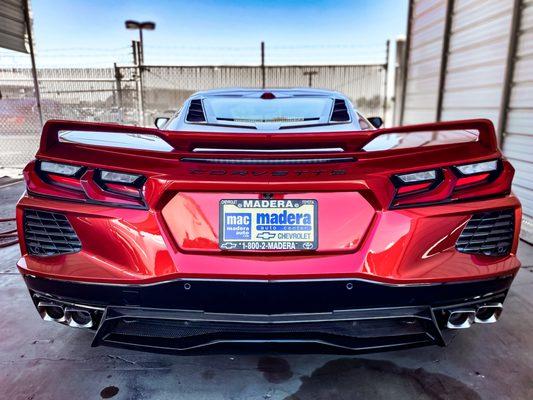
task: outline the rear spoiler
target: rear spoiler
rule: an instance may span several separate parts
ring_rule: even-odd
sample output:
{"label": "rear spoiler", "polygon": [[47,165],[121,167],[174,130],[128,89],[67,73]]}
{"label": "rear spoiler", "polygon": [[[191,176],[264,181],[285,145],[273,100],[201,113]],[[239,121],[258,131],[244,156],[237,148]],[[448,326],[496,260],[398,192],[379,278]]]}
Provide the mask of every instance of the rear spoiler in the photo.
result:
{"label": "rear spoiler", "polygon": [[[329,157],[352,157],[356,159],[395,157],[428,153],[438,153],[447,154],[452,158],[459,153],[470,158],[493,156],[500,156],[492,121],[485,119],[465,120],[424,124],[363,131],[338,132],[266,133],[231,132],[227,133],[166,131],[150,128],[112,124],[53,120],[48,121],[44,126],[37,158],[62,161],[74,159],[81,162],[99,164],[104,160],[113,163],[109,157],[120,154],[123,162],[129,159],[133,167],[140,158],[174,161],[181,158],[198,156],[200,151],[202,157],[232,157],[239,158],[244,153],[256,159],[273,157],[272,152],[276,152],[276,157],[307,158],[312,156]],[[89,137],[104,133],[108,135],[117,134],[117,138],[125,134],[146,138],[151,137],[165,144],[165,150],[151,149],[138,149],[62,141],[59,137],[66,132],[80,132]]]}

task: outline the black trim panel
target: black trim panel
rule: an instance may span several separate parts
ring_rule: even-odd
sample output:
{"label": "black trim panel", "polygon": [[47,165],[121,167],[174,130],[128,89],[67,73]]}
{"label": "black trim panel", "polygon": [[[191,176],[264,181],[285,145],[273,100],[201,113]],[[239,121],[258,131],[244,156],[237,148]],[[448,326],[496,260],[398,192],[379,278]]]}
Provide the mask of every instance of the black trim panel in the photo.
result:
{"label": "black trim panel", "polygon": [[183,279],[144,285],[119,285],[75,282],[24,275],[25,282],[31,291],[61,300],[98,307],[115,306],[132,306],[146,308],[154,308],[184,310],[196,310],[205,312],[247,314],[313,313],[366,308],[420,306],[443,307],[449,305],[464,303],[506,293],[514,278],[513,273],[501,277],[467,282],[430,284],[424,285],[392,285],[360,280],[259,281],[189,280]]}

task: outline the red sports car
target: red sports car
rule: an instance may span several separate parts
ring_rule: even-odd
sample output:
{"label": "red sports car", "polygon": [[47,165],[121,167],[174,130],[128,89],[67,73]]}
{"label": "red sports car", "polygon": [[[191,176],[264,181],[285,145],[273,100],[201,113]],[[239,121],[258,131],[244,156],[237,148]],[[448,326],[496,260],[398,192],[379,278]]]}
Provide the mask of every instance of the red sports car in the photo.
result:
{"label": "red sports car", "polygon": [[178,352],[223,351],[262,346],[281,351],[356,352],[430,344],[444,345],[443,331],[498,321],[507,292],[520,265],[516,253],[521,217],[520,202],[511,192],[513,169],[500,153],[491,121],[480,119],[381,129],[381,118],[366,118],[340,93],[306,89],[265,90],[233,89],[196,93],[172,118],[158,118],[154,129],[110,124],[50,121],[45,125],[36,159],[25,168],[27,191],[18,204],[17,217],[22,257],[17,264],[42,319],[96,331],[93,344]]}

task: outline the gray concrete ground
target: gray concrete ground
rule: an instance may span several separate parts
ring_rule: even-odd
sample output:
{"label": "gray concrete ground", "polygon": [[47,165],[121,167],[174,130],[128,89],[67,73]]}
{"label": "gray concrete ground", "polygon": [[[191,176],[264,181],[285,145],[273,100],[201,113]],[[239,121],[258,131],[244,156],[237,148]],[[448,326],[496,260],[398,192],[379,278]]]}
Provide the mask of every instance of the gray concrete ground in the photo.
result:
{"label": "gray concrete ground", "polygon": [[[100,398],[129,399],[294,399],[533,399],[533,247],[521,242],[519,254],[524,265],[515,282],[506,303],[502,318],[497,324],[485,326],[477,325],[451,337],[451,342],[447,348],[430,347],[351,357],[324,355],[244,355],[190,356],[161,355],[102,347],[90,348],[92,333],[42,321],[34,309],[24,285],[14,267],[19,254],[17,246],[0,250],[0,366],[0,399],[96,399]],[[13,213],[13,205],[24,188],[21,183],[0,190],[0,218]]]}

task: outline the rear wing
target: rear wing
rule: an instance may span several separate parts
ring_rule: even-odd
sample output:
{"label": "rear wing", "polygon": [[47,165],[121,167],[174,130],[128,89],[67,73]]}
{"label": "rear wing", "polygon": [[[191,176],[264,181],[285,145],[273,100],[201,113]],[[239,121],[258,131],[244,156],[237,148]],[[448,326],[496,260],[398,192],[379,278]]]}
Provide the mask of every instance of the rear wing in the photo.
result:
{"label": "rear wing", "polygon": [[256,133],[229,132],[219,133],[169,131],[121,125],[50,120],[45,125],[36,161],[29,164],[24,171],[29,193],[103,204],[119,204],[123,206],[158,209],[172,193],[183,191],[217,191],[223,193],[235,191],[284,192],[357,191],[378,209],[433,204],[506,194],[510,191],[514,171],[498,149],[493,126],[488,119],[445,122],[354,132]]}
{"label": "rear wing", "polygon": [[476,119],[415,125],[362,131],[338,132],[266,133],[245,133],[181,132],[112,124],[51,120],[44,126],[37,158],[61,161],[75,160],[79,162],[101,164],[104,159],[106,163],[134,167],[142,158],[144,169],[156,160],[161,168],[167,162],[180,160],[209,159],[252,159],[256,160],[285,159],[311,159],[318,158],[359,160],[388,158],[409,159],[414,165],[420,160],[416,156],[431,155],[441,162],[500,156],[492,122],[485,119]]}

